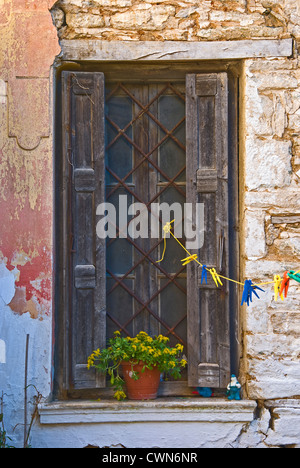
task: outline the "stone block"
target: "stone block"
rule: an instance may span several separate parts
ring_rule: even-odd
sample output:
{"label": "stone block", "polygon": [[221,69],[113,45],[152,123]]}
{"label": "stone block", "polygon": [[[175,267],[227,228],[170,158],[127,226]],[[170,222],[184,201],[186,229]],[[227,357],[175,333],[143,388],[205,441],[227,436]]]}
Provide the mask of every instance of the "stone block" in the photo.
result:
{"label": "stone block", "polygon": [[248,190],[255,190],[263,188],[269,189],[273,189],[290,185],[291,181],[292,168],[291,167],[291,143],[287,141],[269,140],[266,139],[262,140],[254,137],[246,139],[246,151],[245,174],[245,182]]}
{"label": "stone block", "polygon": [[255,303],[246,309],[246,313],[247,331],[249,333],[267,333],[269,328],[269,314],[266,305],[266,295],[258,293],[261,298],[259,301],[256,297]]}
{"label": "stone block", "polygon": [[[120,8],[132,6],[132,0],[93,0],[93,4],[98,5],[104,7],[120,7]],[[81,3],[83,2],[78,2]]]}
{"label": "stone block", "polygon": [[[181,18],[187,18],[193,14],[197,11],[197,6],[193,6],[193,7],[184,8],[180,10],[176,13],[176,17]],[[207,16],[208,18],[208,15]]]}
{"label": "stone block", "polygon": [[59,8],[53,8],[51,11],[51,12],[53,23],[58,30],[64,25],[65,19],[65,14],[63,10]]}
{"label": "stone block", "polygon": [[245,253],[247,257],[256,257],[258,258],[266,256],[266,246],[265,229],[264,225],[265,221],[265,212],[259,211],[254,211],[246,210],[245,215]]}
{"label": "stone block", "polygon": [[297,210],[299,195],[299,189],[294,186],[283,188],[278,188],[272,191],[261,191],[257,192],[251,191],[246,191],[244,195],[245,204],[249,207],[268,208],[274,210],[275,206],[277,210],[281,208],[281,211],[287,212],[291,214],[293,213],[297,214],[299,209]]}
{"label": "stone block", "polygon": [[274,245],[279,255],[281,255],[285,257],[298,257],[300,260],[300,237],[293,237],[291,238],[281,239],[277,239],[274,241]]}
{"label": "stone block", "polygon": [[287,310],[285,311],[278,311],[277,309],[271,317],[271,322],[274,333],[278,334],[282,334],[294,336],[300,338],[300,313],[296,311],[299,310],[299,300],[297,306],[297,307],[295,312],[291,312]]}
{"label": "stone block", "polygon": [[175,9],[173,6],[169,5],[161,6],[163,5],[157,5],[159,6],[151,7],[151,9],[152,21],[155,29],[160,29],[163,24],[171,17],[175,15]]}
{"label": "stone block", "polygon": [[288,126],[289,130],[294,131],[292,132],[299,133],[300,131],[300,110],[295,113],[288,116]]}
{"label": "stone block", "polygon": [[276,406],[276,402],[272,402],[272,406],[270,406],[271,412],[273,416],[273,422],[272,427],[268,430],[265,442],[271,446],[298,445],[299,448],[300,432],[300,413],[299,400],[290,400],[281,405]]}
{"label": "stone block", "polygon": [[288,73],[284,72],[273,72],[272,67],[270,67],[270,72],[262,74],[257,73],[253,79],[256,84],[257,88],[261,91],[275,89],[296,89],[298,86],[298,82],[297,78],[293,72],[289,71]]}
{"label": "stone block", "polygon": [[299,362],[296,357],[292,358],[282,356],[279,360],[276,356],[261,356],[249,358],[249,365],[248,369],[249,381],[248,388],[249,394],[249,398],[253,399],[257,399],[261,398],[266,399],[285,398],[289,398],[300,394],[300,375]]}
{"label": "stone block", "polygon": [[69,27],[76,28],[97,28],[102,27],[106,24],[102,15],[94,15],[87,13],[67,13],[66,16],[66,22]]}
{"label": "stone block", "polygon": [[132,11],[121,12],[111,16],[111,23],[112,27],[119,29],[134,29],[142,27],[145,27],[147,23],[151,20],[151,13],[149,7],[148,9],[138,10],[136,9]]}
{"label": "stone block", "polygon": [[300,339],[294,339],[294,337],[288,337],[284,335],[276,335],[276,337],[271,333],[261,334],[252,335],[247,336],[247,352],[250,359],[258,357],[260,358],[272,356],[275,359],[282,359],[285,357],[290,356],[294,353],[297,353],[297,345],[299,350]]}
{"label": "stone block", "polygon": [[226,12],[222,11],[212,10],[209,15],[211,21],[216,22],[234,22],[242,26],[249,26],[254,24],[263,24],[264,20],[262,16],[258,13],[252,14],[251,15],[247,14],[243,11],[232,11]]}
{"label": "stone block", "polygon": [[272,281],[275,274],[288,270],[292,269],[297,270],[299,263],[295,260],[293,264],[289,261],[286,261],[278,259],[275,260],[262,259],[258,260],[247,260],[245,263],[245,276],[250,278],[254,278],[259,280],[262,282]]}

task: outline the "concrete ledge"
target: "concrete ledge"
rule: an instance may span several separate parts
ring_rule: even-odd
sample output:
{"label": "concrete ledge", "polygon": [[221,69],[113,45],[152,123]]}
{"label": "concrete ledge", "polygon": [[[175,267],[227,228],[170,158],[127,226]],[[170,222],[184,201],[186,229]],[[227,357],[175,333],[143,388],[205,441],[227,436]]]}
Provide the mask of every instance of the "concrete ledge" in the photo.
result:
{"label": "concrete ledge", "polygon": [[40,424],[82,424],[101,423],[166,422],[190,422],[247,423],[253,420],[256,402],[247,400],[237,401],[230,401],[222,399],[194,399],[190,398],[174,399],[168,399],[161,398],[151,401],[127,401],[123,402],[111,401],[79,401],[57,402],[44,403],[39,405]]}
{"label": "concrete ledge", "polygon": [[140,61],[163,60],[208,60],[237,59],[261,57],[288,57],[292,56],[293,50],[293,39],[271,40],[254,40],[195,42],[177,41],[112,41],[90,40],[62,40],[60,44],[62,49],[62,60],[113,61]]}

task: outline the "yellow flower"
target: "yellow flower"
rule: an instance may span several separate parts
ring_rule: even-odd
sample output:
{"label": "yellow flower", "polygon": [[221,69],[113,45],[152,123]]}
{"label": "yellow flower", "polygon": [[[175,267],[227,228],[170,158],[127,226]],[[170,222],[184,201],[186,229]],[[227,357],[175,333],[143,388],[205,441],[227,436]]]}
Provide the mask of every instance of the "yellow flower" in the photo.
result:
{"label": "yellow flower", "polygon": [[169,338],[162,335],[160,335],[157,337],[160,342],[164,342],[165,343],[169,341]]}
{"label": "yellow flower", "polygon": [[94,360],[95,360],[94,354],[92,354],[88,357],[87,367],[88,371],[94,364]]}
{"label": "yellow flower", "polygon": [[122,400],[126,398],[126,394],[122,391],[116,391],[114,395],[114,396],[118,401]]}

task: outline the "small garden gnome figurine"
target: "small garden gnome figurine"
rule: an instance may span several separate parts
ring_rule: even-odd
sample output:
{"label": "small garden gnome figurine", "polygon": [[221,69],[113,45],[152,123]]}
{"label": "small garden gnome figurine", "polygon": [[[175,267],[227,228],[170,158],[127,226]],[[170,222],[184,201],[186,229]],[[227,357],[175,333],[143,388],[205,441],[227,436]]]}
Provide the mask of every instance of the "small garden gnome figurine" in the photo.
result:
{"label": "small garden gnome figurine", "polygon": [[236,377],[233,373],[231,376],[231,380],[227,387],[227,395],[229,400],[241,400],[240,394],[241,386]]}

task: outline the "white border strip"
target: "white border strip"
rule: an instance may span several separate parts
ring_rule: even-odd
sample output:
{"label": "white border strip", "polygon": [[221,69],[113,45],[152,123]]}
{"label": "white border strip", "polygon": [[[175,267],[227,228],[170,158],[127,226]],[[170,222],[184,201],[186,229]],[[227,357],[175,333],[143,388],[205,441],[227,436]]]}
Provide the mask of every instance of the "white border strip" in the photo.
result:
{"label": "white border strip", "polygon": [[261,57],[288,57],[292,56],[293,50],[293,39],[284,39],[280,40],[252,40],[230,41],[206,42],[166,41],[161,42],[155,41],[112,41],[90,40],[61,40],[62,56],[60,57],[64,60],[115,61],[140,61],[163,60],[211,60],[234,59],[252,58]]}

